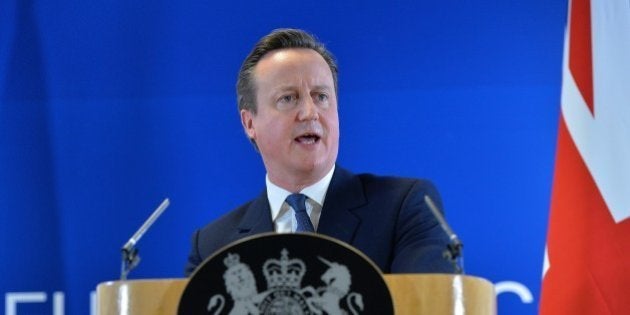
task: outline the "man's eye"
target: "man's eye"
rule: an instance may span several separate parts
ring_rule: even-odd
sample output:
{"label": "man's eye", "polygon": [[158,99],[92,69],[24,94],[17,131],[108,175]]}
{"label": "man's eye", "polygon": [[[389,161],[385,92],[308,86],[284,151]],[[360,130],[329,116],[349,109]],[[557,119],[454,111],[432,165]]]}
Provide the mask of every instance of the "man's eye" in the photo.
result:
{"label": "man's eye", "polygon": [[289,103],[294,101],[295,99],[294,95],[284,95],[286,96],[282,96],[279,101],[282,102]]}
{"label": "man's eye", "polygon": [[291,109],[295,107],[297,103],[297,96],[293,94],[289,94],[287,95],[281,96],[278,100],[276,105],[278,109],[283,110],[287,110]]}
{"label": "man's eye", "polygon": [[317,97],[318,101],[322,102],[328,100],[328,95],[326,94],[320,93],[322,94],[318,94]]}

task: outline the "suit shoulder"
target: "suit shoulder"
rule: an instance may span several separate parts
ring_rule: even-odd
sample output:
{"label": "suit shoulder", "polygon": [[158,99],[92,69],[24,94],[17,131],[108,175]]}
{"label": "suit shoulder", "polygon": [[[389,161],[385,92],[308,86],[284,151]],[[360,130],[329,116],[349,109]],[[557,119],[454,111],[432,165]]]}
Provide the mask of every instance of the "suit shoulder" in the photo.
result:
{"label": "suit shoulder", "polygon": [[363,173],[357,175],[366,188],[396,189],[409,190],[413,188],[423,190],[436,190],[435,185],[428,179],[393,176],[385,176],[368,173]]}
{"label": "suit shoulder", "polygon": [[233,209],[222,215],[218,218],[210,222],[200,229],[201,233],[206,233],[211,231],[220,230],[228,228],[233,228],[235,224],[241,221],[246,213],[246,211],[253,202],[252,200],[246,203],[239,206]]}
{"label": "suit shoulder", "polygon": [[426,179],[392,176],[383,176],[371,174],[358,174],[357,176],[362,183],[366,196],[380,196],[384,198],[396,199],[401,198],[411,201],[413,203],[421,203],[425,195],[429,196],[441,208],[442,202],[440,194],[436,186],[430,180]]}

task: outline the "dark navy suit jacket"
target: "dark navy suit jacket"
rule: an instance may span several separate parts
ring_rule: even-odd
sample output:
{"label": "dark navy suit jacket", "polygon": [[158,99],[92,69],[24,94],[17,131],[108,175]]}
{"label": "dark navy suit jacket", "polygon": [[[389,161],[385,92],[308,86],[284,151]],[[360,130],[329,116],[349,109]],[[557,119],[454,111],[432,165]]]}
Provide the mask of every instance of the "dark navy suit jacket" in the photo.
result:
{"label": "dark navy suit jacket", "polygon": [[[429,195],[441,210],[441,200],[435,187],[429,181],[391,177],[383,177],[366,174],[355,175],[337,166],[334,173],[326,195],[317,232],[330,236],[352,245],[364,253],[385,273],[454,273],[452,264],[442,256],[448,242],[448,238],[424,201],[424,194]],[[259,197],[231,211],[225,215],[195,232],[192,238],[192,246],[185,272],[189,276],[203,260],[231,242],[260,233],[274,231],[268,199],[265,190]]]}

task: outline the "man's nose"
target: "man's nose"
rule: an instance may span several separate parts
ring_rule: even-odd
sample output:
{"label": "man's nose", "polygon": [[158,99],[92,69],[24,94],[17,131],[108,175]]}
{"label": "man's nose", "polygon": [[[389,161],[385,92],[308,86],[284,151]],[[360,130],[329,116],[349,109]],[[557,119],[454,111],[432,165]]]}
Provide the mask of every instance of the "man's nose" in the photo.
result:
{"label": "man's nose", "polygon": [[302,121],[307,120],[318,120],[319,116],[319,114],[317,106],[311,96],[306,98],[304,98],[302,103],[300,107],[299,115],[298,119]]}

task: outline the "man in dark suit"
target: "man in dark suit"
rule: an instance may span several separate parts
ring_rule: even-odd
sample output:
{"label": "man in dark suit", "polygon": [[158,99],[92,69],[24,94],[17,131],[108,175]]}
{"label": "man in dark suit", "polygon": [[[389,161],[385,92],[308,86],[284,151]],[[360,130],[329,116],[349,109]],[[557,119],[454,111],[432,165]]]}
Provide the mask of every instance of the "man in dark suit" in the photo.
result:
{"label": "man in dark suit", "polygon": [[310,34],[300,30],[284,29],[274,31],[260,40],[245,60],[239,73],[237,92],[241,121],[247,135],[261,155],[267,172],[266,189],[259,197],[233,210],[214,222],[195,232],[186,271],[189,275],[203,260],[222,247],[241,238],[264,232],[279,232],[312,231],[331,236],[354,246],[367,255],[386,273],[437,272],[453,272],[453,266],[442,254],[448,243],[448,239],[424,201],[425,194],[441,205],[439,195],[431,183],[427,181],[389,177],[380,177],[367,174],[355,175],[335,164],[338,152],[339,128],[337,105],[337,66],[330,52]]}

